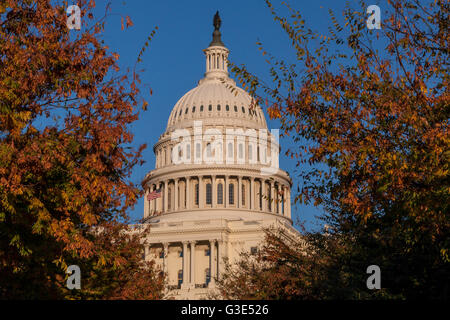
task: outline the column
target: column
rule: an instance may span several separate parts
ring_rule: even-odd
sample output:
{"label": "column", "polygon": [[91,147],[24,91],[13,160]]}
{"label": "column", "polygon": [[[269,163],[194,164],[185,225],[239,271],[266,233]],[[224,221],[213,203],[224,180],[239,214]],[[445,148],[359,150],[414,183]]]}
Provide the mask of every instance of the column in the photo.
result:
{"label": "column", "polygon": [[163,257],[164,264],[163,268],[164,272],[168,278],[168,248],[169,244],[166,242],[167,243],[163,243],[164,253],[164,259]]}
{"label": "column", "polygon": [[217,192],[216,187],[217,189],[216,181],[216,177],[214,174],[212,177],[211,175],[212,191],[212,208],[218,207],[217,206]]}
{"label": "column", "polygon": [[164,181],[164,206],[162,211],[167,212],[168,212],[168,181],[166,181],[168,180]]}
{"label": "column", "polygon": [[[156,211],[159,213],[161,213],[162,209],[162,197],[160,197],[156,199]],[[162,184],[163,183],[159,182],[157,184],[157,189],[161,189],[162,188]]]}
{"label": "column", "polygon": [[252,176],[250,179],[251,180],[250,193],[249,191],[250,201],[250,209],[253,210],[255,209],[255,193],[255,180]]}
{"label": "column", "polygon": [[203,182],[203,176],[199,176],[198,178],[199,190],[199,208],[203,208],[204,199]]}
{"label": "column", "polygon": [[217,252],[218,260],[218,264],[217,277],[219,277],[220,276],[222,271],[223,271],[223,261],[224,241],[221,239],[219,239],[217,243],[218,243],[217,249],[218,253]]}
{"label": "column", "polygon": [[289,187],[287,193],[288,194],[287,197],[286,202],[287,200],[287,215],[290,219],[291,217],[291,195]]}
{"label": "column", "polygon": [[191,241],[190,244],[190,251],[191,255],[190,262],[190,282],[192,287],[195,287],[195,246],[196,242],[195,241]]}
{"label": "column", "polygon": [[241,208],[242,206],[242,176],[238,176],[238,194],[236,198],[237,202],[237,208]]}
{"label": "column", "polygon": [[215,241],[217,240],[210,240],[210,279],[211,279],[210,283],[213,285],[215,284],[216,270],[216,260]]}
{"label": "column", "polygon": [[191,207],[190,200],[191,202],[190,193],[190,177],[186,177],[186,183],[185,187],[186,189],[185,195],[186,193],[186,209],[190,209]]}
{"label": "column", "polygon": [[182,242],[183,246],[183,272],[182,285],[183,287],[187,285],[189,283],[188,278],[189,280],[188,267],[188,255],[187,248],[188,244],[187,240]]}
{"label": "column", "polygon": [[174,189],[175,189],[174,192],[174,211],[177,211],[178,209],[179,198],[178,185],[178,178],[175,178]]}
{"label": "column", "polygon": [[229,185],[228,187],[229,182],[229,178],[226,174],[224,177],[225,182],[224,198],[224,206],[226,209],[229,205],[229,199],[228,201],[229,193]]}

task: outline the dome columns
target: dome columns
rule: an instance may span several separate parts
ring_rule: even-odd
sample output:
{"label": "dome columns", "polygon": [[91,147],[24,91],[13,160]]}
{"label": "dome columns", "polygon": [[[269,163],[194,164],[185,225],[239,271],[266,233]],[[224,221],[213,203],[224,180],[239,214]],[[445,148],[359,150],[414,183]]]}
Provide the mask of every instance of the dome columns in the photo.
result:
{"label": "dome columns", "polygon": [[273,178],[257,177],[249,175],[221,174],[204,174],[200,175],[179,177],[171,177],[153,182],[150,181],[146,190],[146,196],[150,193],[160,189],[160,196],[152,200],[147,200],[145,204],[145,217],[155,216],[165,213],[178,212],[188,210],[220,209],[247,210],[276,214],[291,218],[290,195],[289,185],[279,180],[274,180]]}

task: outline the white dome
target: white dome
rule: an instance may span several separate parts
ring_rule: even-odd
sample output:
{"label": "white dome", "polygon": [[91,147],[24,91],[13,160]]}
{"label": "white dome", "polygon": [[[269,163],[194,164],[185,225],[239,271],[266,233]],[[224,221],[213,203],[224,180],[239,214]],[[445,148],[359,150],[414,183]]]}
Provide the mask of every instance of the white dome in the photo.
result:
{"label": "white dome", "polygon": [[167,132],[180,128],[192,127],[193,120],[202,120],[204,125],[220,123],[224,125],[239,126],[257,129],[262,128],[267,129],[267,126],[264,115],[260,107],[255,104],[252,105],[252,97],[242,89],[236,86],[233,80],[229,79],[224,80],[206,78],[199,81],[199,85],[185,94],[175,105],[168,120]]}

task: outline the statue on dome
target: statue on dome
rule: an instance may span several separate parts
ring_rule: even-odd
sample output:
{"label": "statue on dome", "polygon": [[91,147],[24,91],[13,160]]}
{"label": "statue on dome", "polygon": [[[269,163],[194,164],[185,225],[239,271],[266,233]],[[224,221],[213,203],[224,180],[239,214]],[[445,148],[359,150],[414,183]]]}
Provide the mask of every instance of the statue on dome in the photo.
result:
{"label": "statue on dome", "polygon": [[213,20],[213,24],[215,28],[215,30],[219,30],[221,25],[221,21],[218,10],[215,15]]}

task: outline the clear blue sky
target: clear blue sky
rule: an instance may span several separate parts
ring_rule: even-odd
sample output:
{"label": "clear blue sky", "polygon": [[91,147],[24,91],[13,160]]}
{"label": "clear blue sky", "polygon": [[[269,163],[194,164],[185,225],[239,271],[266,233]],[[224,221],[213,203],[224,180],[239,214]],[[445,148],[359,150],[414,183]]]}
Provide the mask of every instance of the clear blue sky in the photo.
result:
{"label": "clear blue sky", "polygon": [[[143,86],[144,97],[149,103],[148,111],[140,111],[140,119],[130,128],[135,136],[135,145],[146,143],[148,148],[142,153],[146,162],[141,166],[136,166],[132,178],[134,183],[140,182],[148,171],[153,170],[155,160],[152,147],[166,127],[167,120],[173,107],[181,96],[196,85],[198,80],[203,77],[205,67],[203,50],[211,42],[213,29],[212,22],[214,13],[219,10],[222,21],[222,40],[231,51],[230,58],[233,62],[247,65],[249,70],[268,80],[268,66],[255,43],[260,40],[269,52],[278,57],[293,61],[293,51],[287,36],[273,18],[263,0],[219,0],[163,1],[130,0],[126,1],[113,1],[111,14],[107,21],[104,37],[105,43],[121,56],[119,60],[121,68],[133,67],[139,52],[151,31],[156,25],[160,28],[144,55],[141,66],[144,70],[141,74],[143,82],[152,88],[153,95]],[[292,0],[291,6],[301,11],[309,26],[326,34],[330,22],[328,8],[332,8],[338,15],[342,13],[345,1],[308,1]],[[318,227],[315,216],[322,211],[311,206],[293,205],[293,219],[305,220],[308,229]],[[281,139],[282,153],[280,157],[280,167],[289,172],[294,179],[293,194],[297,189],[297,180],[293,173],[295,162],[282,154],[290,143]],[[143,198],[130,213],[132,219],[138,219],[143,217]],[[134,25],[128,29],[121,30],[121,16],[131,16]],[[103,11],[105,2],[98,0],[95,16],[99,17]],[[279,128],[277,122],[269,120],[266,112],[269,128]],[[282,13],[286,13],[279,1],[273,1]],[[381,8],[384,1],[374,0],[369,4],[378,4]]]}

